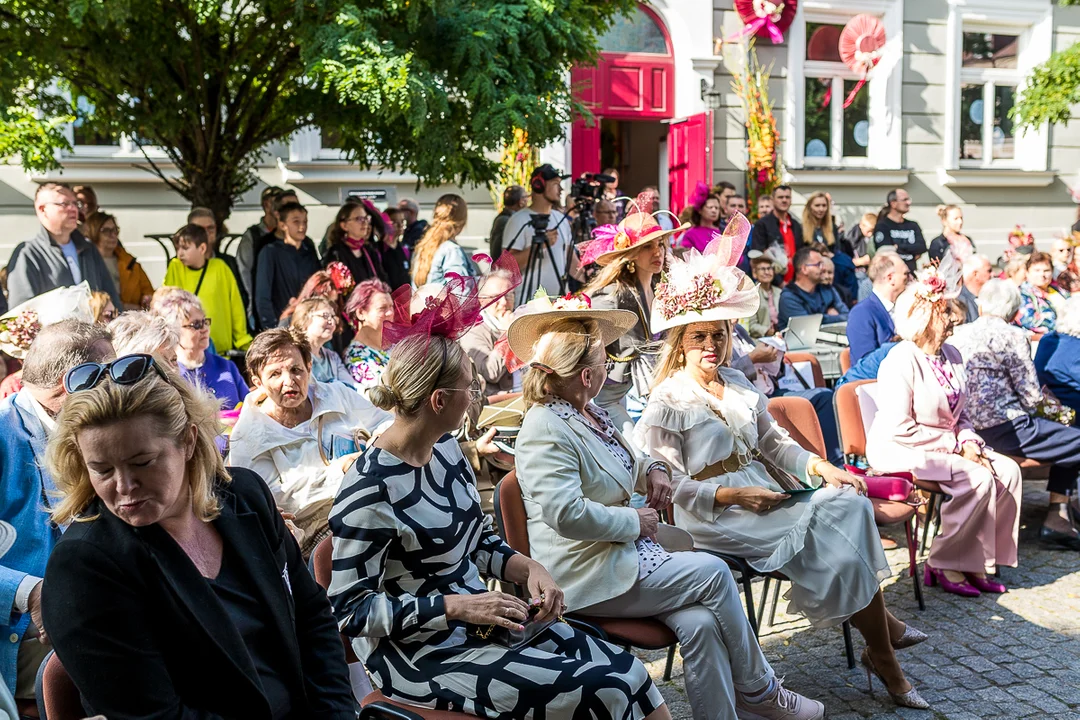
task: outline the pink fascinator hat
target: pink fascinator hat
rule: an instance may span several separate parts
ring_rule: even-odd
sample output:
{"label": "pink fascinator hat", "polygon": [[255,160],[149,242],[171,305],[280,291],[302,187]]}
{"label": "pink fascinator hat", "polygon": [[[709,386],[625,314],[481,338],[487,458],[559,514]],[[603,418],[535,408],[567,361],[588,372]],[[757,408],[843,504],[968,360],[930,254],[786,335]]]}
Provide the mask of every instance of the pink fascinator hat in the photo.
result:
{"label": "pink fascinator hat", "polygon": [[759,307],[759,295],[753,282],[736,265],[740,258],[752,228],[748,220],[741,214],[736,213],[722,234],[717,234],[702,253],[693,248],[681,259],[673,256],[657,287],[651,317],[650,327],[653,332],[660,332],[677,326],[700,322],[741,319],[754,314]]}

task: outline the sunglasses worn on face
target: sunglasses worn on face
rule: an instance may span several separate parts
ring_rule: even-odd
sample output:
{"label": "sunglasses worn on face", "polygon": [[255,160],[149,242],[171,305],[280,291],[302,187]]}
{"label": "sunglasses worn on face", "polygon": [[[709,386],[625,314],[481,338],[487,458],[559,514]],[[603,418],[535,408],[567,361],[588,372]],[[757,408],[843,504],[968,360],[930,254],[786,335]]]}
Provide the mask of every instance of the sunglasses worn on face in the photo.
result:
{"label": "sunglasses worn on face", "polygon": [[167,383],[168,379],[163,371],[149,354],[135,354],[120,358],[110,363],[85,363],[77,366],[68,372],[64,380],[65,390],[70,394],[91,389],[97,386],[107,374],[114,383],[120,385],[130,385],[139,382],[153,369]]}
{"label": "sunglasses worn on face", "polygon": [[182,326],[184,328],[200,331],[204,329],[209,329],[212,322],[211,318],[208,317],[201,320],[196,320]]}

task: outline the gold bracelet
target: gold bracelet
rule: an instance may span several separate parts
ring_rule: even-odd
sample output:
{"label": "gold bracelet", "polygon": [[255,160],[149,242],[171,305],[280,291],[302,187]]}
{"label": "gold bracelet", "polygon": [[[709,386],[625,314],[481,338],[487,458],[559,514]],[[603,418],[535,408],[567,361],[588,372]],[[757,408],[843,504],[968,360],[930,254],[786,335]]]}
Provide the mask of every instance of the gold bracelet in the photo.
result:
{"label": "gold bracelet", "polygon": [[807,471],[809,475],[814,476],[819,476],[821,475],[817,470],[820,466],[821,463],[825,462],[823,458],[821,458],[816,456],[811,459]]}

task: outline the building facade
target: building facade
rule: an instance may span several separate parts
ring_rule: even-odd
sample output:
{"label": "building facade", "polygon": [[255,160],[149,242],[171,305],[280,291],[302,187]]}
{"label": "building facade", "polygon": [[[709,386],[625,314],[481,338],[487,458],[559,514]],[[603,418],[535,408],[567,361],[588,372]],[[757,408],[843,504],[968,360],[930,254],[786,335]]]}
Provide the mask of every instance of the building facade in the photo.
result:
{"label": "building facade", "polygon": [[[796,211],[812,191],[829,191],[840,219],[850,226],[865,212],[879,210],[889,189],[904,187],[913,197],[912,217],[922,224],[928,240],[938,233],[937,205],[954,203],[965,208],[966,230],[981,250],[996,259],[1011,228],[1020,223],[1043,245],[1078,219],[1072,188],[1080,189],[1080,121],[1026,133],[1015,132],[1007,115],[1028,72],[1055,51],[1080,40],[1080,8],[1055,6],[1050,0],[799,0],[797,13],[781,44],[756,40],[759,61],[773,69],[771,86],[787,179],[795,191]],[[568,126],[565,141],[542,149],[542,159],[577,174],[618,168],[623,192],[634,195],[645,186],[657,186],[664,207],[680,207],[697,181],[730,181],[743,189],[746,149],[741,106],[731,87],[732,73],[745,59],[745,50],[734,38],[742,26],[730,0],[653,0],[633,17],[620,19],[602,39],[603,54],[596,68],[575,68],[570,78],[580,99],[591,107],[596,120]],[[352,192],[373,193],[379,205],[414,196],[428,212],[442,192],[457,191],[469,201],[470,217],[462,241],[483,247],[495,209],[486,188],[417,188],[416,178],[395,173],[358,170],[314,128],[271,150],[259,176],[265,183],[295,187],[311,212],[311,235],[320,234],[342,200]],[[74,151],[64,159],[65,169],[48,177],[95,185],[102,207],[118,215],[123,243],[139,257],[156,283],[164,275],[165,251],[143,235],[173,232],[184,220],[187,204],[144,168],[140,152],[126,139],[103,140],[70,128]],[[842,105],[859,79],[840,60],[835,44],[843,27],[858,14],[874,15],[884,23],[887,41],[882,60],[847,110]],[[0,240],[0,264],[36,224],[30,201],[35,183],[46,178],[0,166],[0,211],[8,231]],[[236,206],[228,228],[239,233],[260,216],[257,186]]]}

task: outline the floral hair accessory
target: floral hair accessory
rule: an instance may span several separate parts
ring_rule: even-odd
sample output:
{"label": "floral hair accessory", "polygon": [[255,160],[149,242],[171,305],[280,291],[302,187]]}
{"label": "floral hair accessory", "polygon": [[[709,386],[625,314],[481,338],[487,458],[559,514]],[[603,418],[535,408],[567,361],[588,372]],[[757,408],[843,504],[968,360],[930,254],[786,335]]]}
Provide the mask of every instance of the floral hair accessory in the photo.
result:
{"label": "floral hair accessory", "polygon": [[1023,231],[1023,226],[1018,224],[1010,232],[1007,238],[1008,245],[1003,252],[1003,258],[1007,261],[1017,254],[1027,255],[1032,253],[1034,250],[1035,239],[1032,233]]}
{"label": "floral hair accessory", "polygon": [[327,271],[335,288],[341,295],[348,295],[355,286],[355,282],[350,270],[344,264],[339,261],[333,261],[327,265]]}
{"label": "floral hair accessory", "polygon": [[716,233],[703,252],[692,249],[681,259],[673,257],[656,290],[650,327],[653,332],[659,332],[680,325],[726,319],[740,319],[756,313],[759,302],[759,295],[752,281],[737,267],[751,230],[750,222],[742,215],[737,213],[728,224],[723,233]]}
{"label": "floral hair accessory", "polygon": [[[394,319],[385,323],[383,329],[384,344],[390,348],[408,337],[423,336],[429,342],[433,335],[456,341],[482,320],[481,312],[521,285],[521,275],[516,260],[507,252],[490,266],[492,271],[479,277],[467,277],[451,273],[442,287],[429,285],[414,292],[409,284],[393,292]],[[484,301],[480,300],[483,288],[495,277],[509,279],[509,287],[493,296],[485,294]]]}
{"label": "floral hair accessory", "polygon": [[917,273],[916,278],[896,300],[893,311],[896,334],[906,340],[912,339],[918,332],[927,327],[933,314],[947,311],[946,301],[958,297],[962,286],[962,266],[953,253],[946,253],[938,265],[925,268]]}
{"label": "floral hair accessory", "polygon": [[0,345],[13,348],[24,353],[30,346],[42,327],[37,312],[33,310],[26,310],[15,316],[0,319]]}

